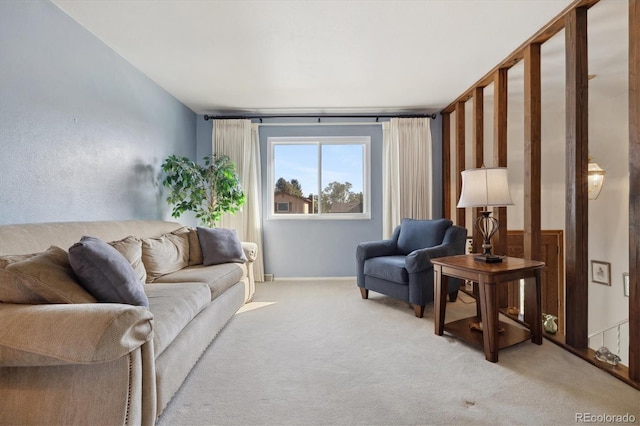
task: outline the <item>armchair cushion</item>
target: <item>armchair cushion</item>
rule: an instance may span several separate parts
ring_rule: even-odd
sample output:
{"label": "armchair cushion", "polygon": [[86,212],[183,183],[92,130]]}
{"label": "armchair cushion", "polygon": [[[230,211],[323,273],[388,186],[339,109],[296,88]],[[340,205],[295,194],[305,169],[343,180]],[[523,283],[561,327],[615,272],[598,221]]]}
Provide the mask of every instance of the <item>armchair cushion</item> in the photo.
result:
{"label": "armchair cushion", "polygon": [[399,255],[387,256],[371,258],[366,261],[364,267],[364,275],[375,277],[394,282],[409,284],[409,275],[405,266],[405,256]]}
{"label": "armchair cushion", "polygon": [[417,249],[439,245],[442,243],[446,230],[453,224],[449,219],[427,220],[416,220],[406,218],[402,220],[397,245],[398,254],[407,255]]}

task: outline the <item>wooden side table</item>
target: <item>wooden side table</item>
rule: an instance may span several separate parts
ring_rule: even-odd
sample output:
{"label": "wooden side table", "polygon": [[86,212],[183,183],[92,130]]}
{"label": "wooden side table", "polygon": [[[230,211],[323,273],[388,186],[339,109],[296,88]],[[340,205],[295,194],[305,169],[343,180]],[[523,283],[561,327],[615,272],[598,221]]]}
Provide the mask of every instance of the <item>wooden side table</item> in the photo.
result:
{"label": "wooden side table", "polygon": [[[487,264],[475,261],[473,254],[430,259],[434,266],[435,334],[442,335],[445,330],[466,342],[484,349],[485,357],[488,361],[498,362],[498,349],[517,344],[530,338],[533,343],[542,345],[541,302],[541,281],[542,269],[546,265],[542,262],[504,256],[502,263]],[[535,277],[535,303],[530,303],[532,323],[528,330],[498,320],[499,308],[497,286],[501,283]],[[471,317],[445,324],[445,317],[448,276],[477,282],[479,298],[476,300],[480,307],[480,316]],[[470,330],[469,322],[482,322],[483,331]],[[499,334],[499,328],[505,329]]]}

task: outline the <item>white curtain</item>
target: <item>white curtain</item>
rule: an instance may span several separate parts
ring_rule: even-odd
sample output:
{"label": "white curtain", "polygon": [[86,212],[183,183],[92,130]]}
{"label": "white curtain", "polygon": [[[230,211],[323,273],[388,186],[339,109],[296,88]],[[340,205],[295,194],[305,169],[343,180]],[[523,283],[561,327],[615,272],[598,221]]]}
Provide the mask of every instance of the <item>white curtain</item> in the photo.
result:
{"label": "white curtain", "polygon": [[431,161],[432,144],[429,118],[392,118],[390,122],[383,124],[383,238],[390,237],[395,226],[399,225],[403,218],[424,219],[432,219],[432,168]]}
{"label": "white curtain", "polygon": [[254,264],[254,280],[260,282],[264,281],[264,269],[262,235],[261,195],[261,173],[258,124],[252,124],[250,120],[215,120],[213,124],[212,142],[213,154],[227,155],[234,163],[242,184],[246,199],[246,203],[240,211],[234,215],[224,214],[220,222],[220,227],[236,229],[241,240],[257,243],[258,249],[258,255]]}

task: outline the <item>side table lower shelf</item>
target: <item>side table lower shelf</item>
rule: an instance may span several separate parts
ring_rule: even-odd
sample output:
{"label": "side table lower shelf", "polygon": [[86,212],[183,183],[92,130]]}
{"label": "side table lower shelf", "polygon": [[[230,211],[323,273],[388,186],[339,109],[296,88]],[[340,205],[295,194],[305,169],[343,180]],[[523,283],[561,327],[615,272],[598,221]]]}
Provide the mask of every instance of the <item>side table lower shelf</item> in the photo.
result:
{"label": "side table lower shelf", "polygon": [[[444,331],[448,332],[453,335],[459,338],[466,343],[482,348],[484,348],[483,333],[477,330],[473,330],[468,326],[472,322],[481,322],[480,317],[474,316],[444,324]],[[531,335],[530,331],[505,322],[499,321],[499,327],[504,329],[504,332],[498,334],[498,345],[499,349],[509,347],[527,340],[531,339]]]}

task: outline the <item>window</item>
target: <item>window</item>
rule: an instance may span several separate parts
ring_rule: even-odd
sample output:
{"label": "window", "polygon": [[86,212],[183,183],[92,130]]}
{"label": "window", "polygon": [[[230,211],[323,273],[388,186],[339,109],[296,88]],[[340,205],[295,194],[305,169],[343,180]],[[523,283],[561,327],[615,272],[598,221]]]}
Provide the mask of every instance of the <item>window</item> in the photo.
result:
{"label": "window", "polygon": [[290,211],[289,208],[290,203],[284,202],[279,202],[277,203],[276,212],[288,212]]}
{"label": "window", "polygon": [[268,138],[269,156],[268,169],[271,189],[269,193],[272,209],[269,213],[269,218],[304,219],[370,219],[370,175],[369,171],[370,157],[370,137],[333,137],[313,138],[301,137],[299,138]]}

